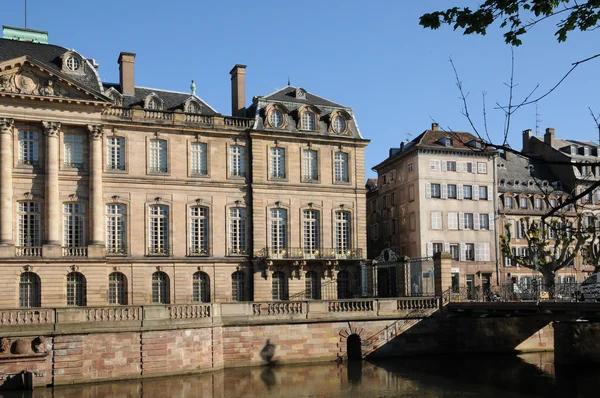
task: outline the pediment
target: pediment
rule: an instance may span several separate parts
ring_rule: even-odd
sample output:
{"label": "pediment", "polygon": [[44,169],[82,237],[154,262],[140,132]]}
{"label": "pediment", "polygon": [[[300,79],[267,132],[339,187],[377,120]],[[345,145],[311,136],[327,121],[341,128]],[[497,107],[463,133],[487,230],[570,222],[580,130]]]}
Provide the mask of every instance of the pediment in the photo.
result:
{"label": "pediment", "polygon": [[46,69],[43,65],[28,57],[22,57],[17,59],[11,60],[0,64],[0,96],[11,96],[32,97],[52,101],[86,103],[94,103],[104,105],[111,105],[112,101],[105,96],[91,91],[80,84],[54,71]]}

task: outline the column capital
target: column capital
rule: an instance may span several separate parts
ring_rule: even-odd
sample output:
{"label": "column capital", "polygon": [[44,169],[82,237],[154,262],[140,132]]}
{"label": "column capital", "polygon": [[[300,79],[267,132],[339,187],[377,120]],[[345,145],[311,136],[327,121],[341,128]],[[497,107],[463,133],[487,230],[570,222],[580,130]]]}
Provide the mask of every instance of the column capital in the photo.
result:
{"label": "column capital", "polygon": [[104,126],[102,125],[94,125],[88,124],[87,127],[89,132],[89,136],[90,140],[101,140],[103,136],[104,132]]}
{"label": "column capital", "polygon": [[0,118],[0,133],[12,133],[13,127],[14,129],[14,119],[8,118]]}
{"label": "column capital", "polygon": [[58,137],[60,133],[61,126],[61,122],[54,122],[42,121],[42,122],[44,129],[44,134],[49,137]]}

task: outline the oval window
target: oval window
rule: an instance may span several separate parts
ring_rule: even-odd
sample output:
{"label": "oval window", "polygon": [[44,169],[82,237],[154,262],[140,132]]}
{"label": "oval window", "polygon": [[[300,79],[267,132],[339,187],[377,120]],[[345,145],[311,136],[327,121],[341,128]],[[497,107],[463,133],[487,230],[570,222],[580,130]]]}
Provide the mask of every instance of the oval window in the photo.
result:
{"label": "oval window", "polygon": [[71,56],[67,58],[66,64],[68,69],[72,71],[75,71],[79,69],[80,65],[80,60],[73,56]]}
{"label": "oval window", "polygon": [[283,124],[283,115],[279,110],[275,109],[274,109],[270,112],[269,117],[269,122],[272,127],[278,128],[282,126]]}
{"label": "oval window", "polygon": [[342,117],[338,116],[335,116],[333,124],[333,128],[334,132],[339,134],[344,132],[346,129],[346,122]]}

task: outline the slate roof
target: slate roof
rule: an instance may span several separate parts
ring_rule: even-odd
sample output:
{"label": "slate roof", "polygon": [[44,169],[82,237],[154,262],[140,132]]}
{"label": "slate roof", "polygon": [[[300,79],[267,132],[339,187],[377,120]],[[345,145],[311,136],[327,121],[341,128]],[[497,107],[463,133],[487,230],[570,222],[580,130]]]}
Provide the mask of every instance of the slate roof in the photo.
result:
{"label": "slate roof", "polygon": [[345,108],[344,106],[315,95],[311,93],[307,92],[306,99],[296,98],[295,93],[298,88],[293,86],[289,85],[275,92],[264,97],[264,99],[271,101],[282,102],[295,102],[301,104],[308,104],[317,106],[321,105],[323,106],[341,108]]}
{"label": "slate roof", "polygon": [[369,191],[373,191],[377,190],[378,186],[378,179],[376,178],[368,178],[366,184],[365,183],[365,188]]}
{"label": "slate roof", "polygon": [[[559,194],[564,193],[562,189],[558,190],[551,185],[559,180],[548,165],[538,163],[527,158],[513,153],[509,153],[509,160],[506,160],[506,153],[502,153],[498,158],[497,163],[497,174],[498,188],[499,192],[528,193],[532,194],[537,193],[541,193],[540,188],[540,184],[544,189],[544,185],[548,187],[547,191]],[[518,180],[518,185],[514,183]],[[543,184],[545,180],[548,184]]]}
{"label": "slate roof", "polygon": [[[564,155],[578,161],[587,161],[596,162],[597,160],[596,156],[592,155],[588,156],[581,154],[571,154],[570,151],[565,152],[565,151],[560,150],[566,147],[570,147],[571,145],[575,145],[578,147],[586,147],[595,148],[596,152],[600,155],[600,147],[595,143],[590,141],[570,140],[555,138],[553,148],[559,151]],[[543,143],[544,143],[543,137],[534,136],[533,138]]]}
{"label": "slate roof", "polygon": [[[177,109],[183,109],[183,105],[193,94],[187,93],[143,87],[135,86],[135,96],[123,95],[124,105],[126,107],[131,107],[135,105],[144,106],[144,101],[147,96],[153,93],[157,95],[163,102],[164,107],[163,110],[170,111]],[[204,101],[197,96],[194,97],[202,106],[202,115],[214,115],[218,113],[217,111]],[[111,87],[115,88],[119,92],[121,92],[120,84],[116,83],[104,83],[104,88],[107,89]]]}
{"label": "slate roof", "polygon": [[68,51],[73,51],[60,46],[48,44],[43,44],[0,38],[0,62],[2,62],[21,57],[28,56],[43,64],[44,66],[61,76],[66,76],[70,79],[80,84],[92,92],[103,94],[103,93],[96,70],[89,62],[85,62],[85,74],[66,74],[62,72],[61,61],[61,56]]}

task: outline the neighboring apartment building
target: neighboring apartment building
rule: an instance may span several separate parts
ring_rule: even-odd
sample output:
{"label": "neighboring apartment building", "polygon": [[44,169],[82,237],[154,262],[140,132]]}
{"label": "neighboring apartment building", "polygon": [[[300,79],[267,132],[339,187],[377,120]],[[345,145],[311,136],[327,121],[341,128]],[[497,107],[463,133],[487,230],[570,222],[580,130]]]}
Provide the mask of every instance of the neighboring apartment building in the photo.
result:
{"label": "neighboring apartment building", "polygon": [[410,265],[404,270],[381,269],[376,272],[378,288],[390,285],[389,279],[395,279],[391,284],[399,287],[389,293],[432,293],[433,285],[431,256],[440,251],[450,252],[455,261],[452,270],[453,286],[490,286],[497,282],[495,201],[496,197],[494,178],[496,152],[485,147],[471,134],[440,131],[438,125],[434,123],[431,130],[427,130],[410,142],[403,142],[400,148],[392,148],[388,158],[373,168],[378,174],[377,189],[368,193],[368,204],[369,222],[368,229],[370,257],[374,258],[386,247],[393,249],[397,254],[411,258]]}
{"label": "neighboring apartment building", "polygon": [[[290,85],[268,96],[256,97],[248,108],[245,103],[245,65],[236,65],[231,72],[233,117],[221,115],[196,95],[193,83],[190,94],[135,86],[134,77],[135,53],[119,54],[120,83],[103,83],[96,63],[73,50],[49,44],[45,32],[5,28],[5,38],[0,39],[0,249],[4,272],[0,288],[0,307],[136,305],[217,301],[319,298],[326,285],[341,298],[359,294],[357,285],[367,274],[364,261],[366,248],[364,170],[364,149],[368,142],[360,134],[352,110]],[[29,42],[17,40],[25,34]]]}

